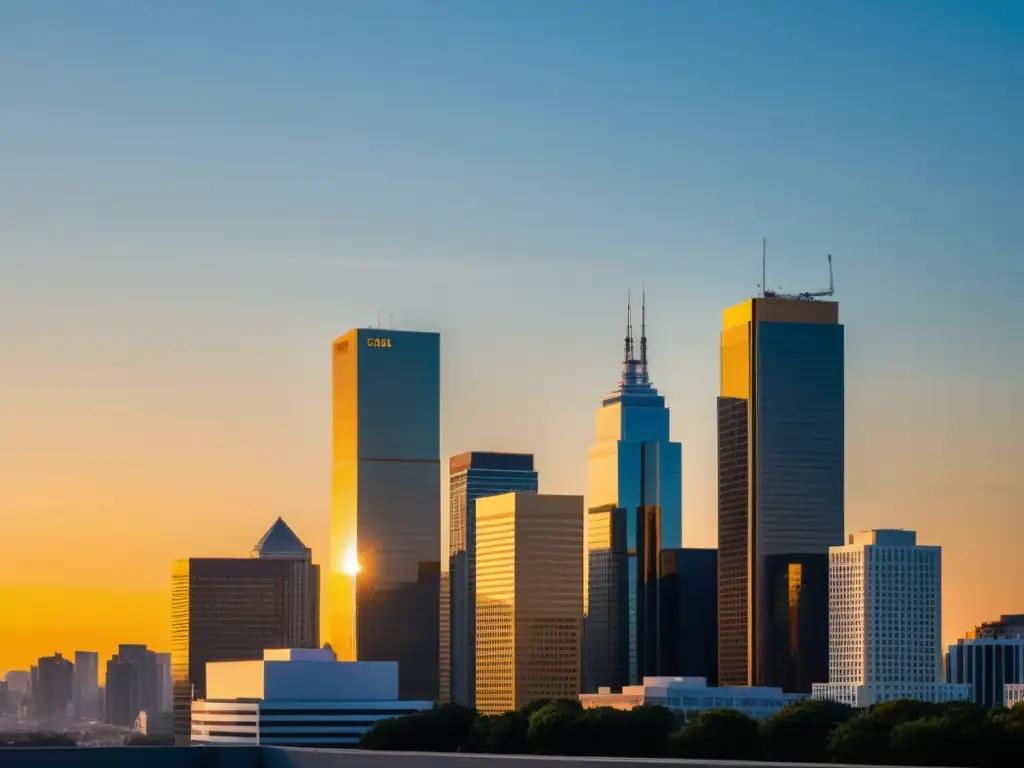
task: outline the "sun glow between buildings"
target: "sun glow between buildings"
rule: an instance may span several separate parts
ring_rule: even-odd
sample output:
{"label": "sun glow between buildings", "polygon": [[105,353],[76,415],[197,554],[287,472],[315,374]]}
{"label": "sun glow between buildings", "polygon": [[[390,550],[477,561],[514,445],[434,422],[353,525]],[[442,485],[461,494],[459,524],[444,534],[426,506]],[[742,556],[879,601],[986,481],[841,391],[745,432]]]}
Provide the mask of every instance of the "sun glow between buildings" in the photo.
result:
{"label": "sun glow between buildings", "polygon": [[361,571],[361,566],[359,562],[357,550],[355,544],[348,547],[342,555],[341,566],[341,571],[345,574],[351,576],[355,576]]}

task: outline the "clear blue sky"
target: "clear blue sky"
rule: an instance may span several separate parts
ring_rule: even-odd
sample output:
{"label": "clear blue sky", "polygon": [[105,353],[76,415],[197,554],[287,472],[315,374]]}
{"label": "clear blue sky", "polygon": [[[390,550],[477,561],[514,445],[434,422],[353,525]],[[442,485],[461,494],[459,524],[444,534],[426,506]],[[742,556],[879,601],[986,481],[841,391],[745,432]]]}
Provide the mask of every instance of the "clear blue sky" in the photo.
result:
{"label": "clear blue sky", "polygon": [[[0,514],[17,520],[0,556],[27,548],[34,520],[56,520],[62,536],[103,536],[114,547],[130,513],[168,524],[163,542],[177,557],[243,537],[242,550],[280,513],[317,547],[325,543],[329,502],[329,344],[334,335],[394,314],[395,325],[443,332],[443,450],[512,449],[536,451],[543,490],[582,493],[594,408],[618,378],[626,287],[648,286],[652,378],[672,407],[674,436],[684,442],[684,534],[690,544],[714,544],[716,349],[721,309],[752,294],[760,277],[761,236],[769,237],[769,285],[797,291],[825,287],[831,252],[848,345],[848,526],[914,526],[964,572],[982,556],[1000,558],[1000,532],[1024,535],[1020,520],[1024,335],[1016,306],[1024,278],[1024,4],[1017,2],[610,2],[563,0],[504,2],[60,2],[7,0],[0,5]],[[151,582],[164,583],[168,553],[153,550]],[[23,565],[9,578],[58,579]],[[954,630],[971,615],[965,593]]]}

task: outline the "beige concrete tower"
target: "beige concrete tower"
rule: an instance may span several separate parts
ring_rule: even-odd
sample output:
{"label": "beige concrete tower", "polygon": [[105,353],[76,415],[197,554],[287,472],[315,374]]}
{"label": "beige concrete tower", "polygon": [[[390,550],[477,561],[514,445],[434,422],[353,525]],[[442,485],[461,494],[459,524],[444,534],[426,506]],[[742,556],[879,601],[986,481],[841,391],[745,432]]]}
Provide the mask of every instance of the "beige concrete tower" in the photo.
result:
{"label": "beige concrete tower", "polygon": [[583,500],[580,496],[521,493],[509,493],[477,500],[476,509],[476,706],[483,714],[499,714],[540,698],[573,698],[580,692],[583,600],[582,578]]}

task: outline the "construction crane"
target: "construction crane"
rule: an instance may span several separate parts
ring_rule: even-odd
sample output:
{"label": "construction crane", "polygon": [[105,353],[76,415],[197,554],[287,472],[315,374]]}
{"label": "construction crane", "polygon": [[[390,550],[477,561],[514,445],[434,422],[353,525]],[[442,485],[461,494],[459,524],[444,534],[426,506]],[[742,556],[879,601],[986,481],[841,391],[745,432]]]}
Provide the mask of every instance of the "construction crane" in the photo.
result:
{"label": "construction crane", "polygon": [[803,292],[796,294],[788,294],[766,289],[766,237],[763,241],[761,297],[768,299],[783,299],[788,300],[811,301],[821,297],[830,297],[834,295],[834,284],[831,253],[828,255],[829,275],[829,288],[825,290],[809,292]]}

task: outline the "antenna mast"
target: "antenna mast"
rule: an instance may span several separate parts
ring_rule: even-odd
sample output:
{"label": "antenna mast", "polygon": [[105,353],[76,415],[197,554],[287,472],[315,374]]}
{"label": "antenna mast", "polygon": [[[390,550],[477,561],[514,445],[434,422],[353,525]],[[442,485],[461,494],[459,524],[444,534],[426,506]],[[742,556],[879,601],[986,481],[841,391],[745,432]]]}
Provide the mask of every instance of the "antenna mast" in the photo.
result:
{"label": "antenna mast", "polygon": [[763,237],[762,266],[761,296],[764,297],[767,289],[766,280],[766,237]]}
{"label": "antenna mast", "polygon": [[640,374],[640,383],[646,383],[648,379],[647,339],[646,336],[646,313],[645,286],[642,286],[642,310],[641,333],[641,354],[639,375]]}

